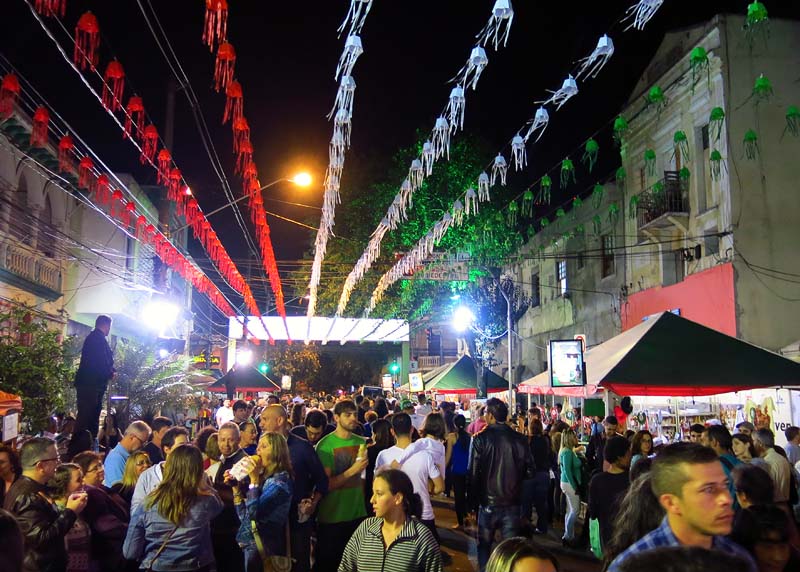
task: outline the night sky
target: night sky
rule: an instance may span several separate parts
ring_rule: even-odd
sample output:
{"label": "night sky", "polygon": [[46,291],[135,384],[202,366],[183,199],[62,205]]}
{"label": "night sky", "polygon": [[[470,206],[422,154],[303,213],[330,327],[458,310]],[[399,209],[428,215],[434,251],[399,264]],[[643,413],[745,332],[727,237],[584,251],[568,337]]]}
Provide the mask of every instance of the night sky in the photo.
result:
{"label": "night sky", "polygon": [[[344,41],[335,34],[349,4],[348,0],[318,0],[310,2],[268,2],[230,0],[228,38],[237,50],[236,76],[244,87],[245,107],[262,184],[307,168],[317,183],[309,190],[282,183],[268,191],[265,209],[317,224],[318,211],[271,201],[277,199],[319,205],[332,125],[325,116],[333,105],[337,86],[333,75]],[[359,161],[387,160],[398,148],[414,144],[417,129],[429,132],[447,100],[453,77],[467,58],[475,35],[487,21],[494,0],[375,0],[362,34],[365,51],[353,70],[356,83],[352,144],[344,169],[358,169]],[[489,62],[476,91],[467,94],[465,132],[479,135],[498,151],[533,114],[546,89],[557,89],[576,60],[591,53],[599,36],[608,31],[632,1],[556,2],[514,0],[515,17],[508,46],[496,52],[487,48]],[[125,101],[133,89],[142,96],[149,114],[163,136],[167,81],[171,73],[139,9],[155,12],[192,84],[234,194],[241,196],[239,179],[234,176],[230,126],[220,126],[225,97],[212,90],[214,56],[201,41],[204,7],[203,0],[69,0],[64,25],[71,34],[79,15],[90,8],[100,20],[102,38],[100,70],[116,55],[127,71]],[[616,55],[596,79],[580,84],[581,92],[557,113],[551,110],[551,123],[541,142],[528,148],[529,167],[518,176],[520,185],[530,183],[618,112],[667,31],[704,22],[717,12],[746,13],[747,1],[668,0],[643,32],[615,30]],[[3,0],[1,51],[117,172],[132,172],[142,184],[155,183],[154,171],[139,166],[138,155],[56,51],[22,0]],[[205,212],[226,202],[202,143],[186,97],[178,92],[173,154]],[[274,218],[269,219],[278,260],[298,259],[313,239],[313,232]],[[229,213],[210,218],[234,260],[247,257],[241,233]],[[800,18],[798,2],[766,2],[771,17]],[[48,23],[66,47],[68,43],[56,21],[48,19]]]}

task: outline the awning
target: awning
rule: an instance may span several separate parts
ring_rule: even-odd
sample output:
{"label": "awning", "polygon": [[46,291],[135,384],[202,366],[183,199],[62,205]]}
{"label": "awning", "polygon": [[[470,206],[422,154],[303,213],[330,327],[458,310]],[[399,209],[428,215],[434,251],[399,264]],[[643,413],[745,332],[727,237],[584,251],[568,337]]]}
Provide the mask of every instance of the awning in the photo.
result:
{"label": "awning", "polygon": [[232,369],[207,388],[209,391],[225,393],[228,386],[232,386],[233,391],[248,392],[281,391],[280,385],[261,373],[251,365],[247,367],[241,367]]}
{"label": "awning", "polygon": [[[450,364],[428,382],[425,383],[425,390],[446,394],[466,394],[477,393],[477,374],[473,360],[470,356],[464,355],[455,362]],[[487,393],[493,393],[508,390],[508,381],[491,371],[487,369]]]}
{"label": "awning", "polygon": [[[664,312],[653,316],[631,329],[587,351],[585,357],[588,386],[603,387],[623,396],[702,396],[762,387],[787,386],[800,386],[800,364],[769,351],[668,312]],[[549,375],[545,372],[522,383],[522,386],[541,387],[541,380]]]}

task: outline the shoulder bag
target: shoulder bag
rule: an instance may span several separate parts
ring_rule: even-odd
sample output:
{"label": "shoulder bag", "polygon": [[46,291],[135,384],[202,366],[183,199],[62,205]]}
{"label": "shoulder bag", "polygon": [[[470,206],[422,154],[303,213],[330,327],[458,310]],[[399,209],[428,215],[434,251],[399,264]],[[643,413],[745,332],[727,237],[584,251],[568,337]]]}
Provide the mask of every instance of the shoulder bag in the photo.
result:
{"label": "shoulder bag", "polygon": [[268,555],[265,548],[258,531],[256,522],[251,519],[251,528],[259,555],[261,559],[263,570],[265,572],[291,572],[294,561],[291,556],[291,545],[289,527],[288,521],[285,528],[287,556]]}

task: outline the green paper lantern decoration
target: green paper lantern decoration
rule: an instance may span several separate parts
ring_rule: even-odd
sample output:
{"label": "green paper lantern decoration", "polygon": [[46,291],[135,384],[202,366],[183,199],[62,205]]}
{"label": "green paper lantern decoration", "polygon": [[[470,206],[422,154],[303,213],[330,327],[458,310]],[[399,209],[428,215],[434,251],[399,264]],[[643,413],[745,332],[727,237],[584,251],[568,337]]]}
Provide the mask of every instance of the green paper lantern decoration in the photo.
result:
{"label": "green paper lantern decoration", "polygon": [[598,237],[602,231],[602,220],[600,215],[596,215],[592,218],[593,230],[593,234]]}
{"label": "green paper lantern decoration", "polygon": [[576,220],[578,214],[578,210],[583,206],[583,202],[581,198],[576,196],[572,202],[572,206],[571,210],[572,220]]}
{"label": "green paper lantern decoration", "polygon": [[592,198],[591,196],[592,206],[594,209],[598,209],[602,202],[604,194],[604,186],[598,183],[593,187]]}
{"label": "green paper lantern decoration", "polygon": [[665,188],[664,183],[661,181],[657,181],[651,188],[652,192],[656,197],[660,197],[663,195]]}
{"label": "green paper lantern decoration", "polygon": [[754,160],[759,156],[758,135],[753,129],[749,129],[745,134],[743,141],[745,155],[748,160]]}
{"label": "green paper lantern decoration", "polygon": [[773,88],[770,79],[762,74],[755,80],[752,95],[756,104],[768,102],[774,94]]}
{"label": "green paper lantern decoration", "polygon": [[692,78],[692,93],[694,93],[694,89],[704,73],[708,78],[708,82],[710,86],[710,66],[707,52],[704,47],[698,46],[693,49],[690,54],[690,66]]}
{"label": "green paper lantern decoration", "polygon": [[720,178],[722,166],[722,156],[720,152],[716,149],[711,151],[709,160],[710,166],[710,173],[712,180],[716,181]]}
{"label": "green paper lantern decoration", "polygon": [[507,219],[509,226],[514,227],[517,222],[519,207],[515,200],[508,205]]}
{"label": "green paper lantern decoration", "polygon": [[651,177],[655,175],[656,171],[656,152],[652,149],[646,149],[644,153],[644,160],[645,168],[647,175]]}
{"label": "green paper lantern decoration", "polygon": [[559,207],[556,212],[556,223],[560,226],[563,219],[566,215],[566,213],[564,209],[560,207]]}
{"label": "green paper lantern decoration", "polygon": [[550,176],[545,174],[540,181],[540,186],[539,197],[537,201],[538,204],[550,204],[551,196],[552,180]]}
{"label": "green paper lantern decoration", "polygon": [[564,188],[569,184],[570,178],[574,184],[576,180],[575,168],[573,162],[569,158],[565,158],[562,162],[560,174],[560,188]]}
{"label": "green paper lantern decoration", "polygon": [[628,123],[624,116],[620,115],[615,118],[613,126],[613,135],[614,141],[618,144],[622,144],[625,136],[629,128]]}
{"label": "green paper lantern decoration", "polygon": [[547,217],[543,217],[540,221],[540,229],[543,230],[551,223]]}
{"label": "green paper lantern decoration", "polygon": [[679,171],[679,178],[681,182],[685,185],[687,185],[688,184],[690,180],[691,174],[690,170],[686,167],[682,167]]}
{"label": "green paper lantern decoration", "polygon": [[769,21],[767,9],[763,3],[755,1],[749,4],[747,8],[747,13],[745,23],[743,28],[746,37],[751,48],[757,37],[763,38],[765,44],[769,34]]}
{"label": "green paper lantern decoration", "polygon": [[673,140],[673,158],[680,152],[680,157],[685,160],[690,160],[688,139],[686,134],[683,130],[679,130],[674,133]]}
{"label": "green paper lantern decoration", "polygon": [[784,132],[788,131],[792,136],[797,137],[800,135],[800,109],[796,106],[792,105],[787,108],[785,117],[786,119],[786,126]]}
{"label": "green paper lantern decoration", "polygon": [[616,182],[618,186],[622,189],[624,189],[625,183],[627,178],[627,174],[625,168],[621,166],[616,170],[615,177]]}
{"label": "green paper lantern decoration", "polygon": [[528,217],[532,216],[534,203],[534,196],[533,192],[529,188],[523,193],[522,204],[522,215]]}
{"label": "green paper lantern decoration", "polygon": [[709,119],[709,136],[714,141],[720,141],[721,133],[725,118],[725,111],[720,107],[714,107],[711,111]]}
{"label": "green paper lantern decoration", "polygon": [[637,218],[638,210],[638,206],[640,199],[639,195],[634,195],[630,197],[629,206],[629,218],[633,220]]}
{"label": "green paper lantern decoration", "polygon": [[597,161],[599,150],[599,145],[597,141],[593,139],[589,139],[585,145],[585,150],[582,159],[582,163],[587,166],[590,173],[591,173]]}
{"label": "green paper lantern decoration", "polygon": [[647,101],[649,106],[654,106],[657,114],[657,117],[660,118],[661,113],[667,105],[667,99],[661,87],[657,85],[650,89],[647,95]]}
{"label": "green paper lantern decoration", "polygon": [[608,220],[612,227],[616,226],[619,216],[619,212],[620,210],[618,204],[615,202],[609,206],[608,215]]}

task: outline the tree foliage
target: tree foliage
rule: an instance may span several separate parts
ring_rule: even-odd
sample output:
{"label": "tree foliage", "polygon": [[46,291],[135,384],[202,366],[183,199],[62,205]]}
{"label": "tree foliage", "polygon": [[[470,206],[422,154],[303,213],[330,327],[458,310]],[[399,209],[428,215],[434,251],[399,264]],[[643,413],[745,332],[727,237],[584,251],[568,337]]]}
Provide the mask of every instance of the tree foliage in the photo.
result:
{"label": "tree foliage", "polygon": [[284,345],[271,348],[266,359],[270,366],[270,377],[277,378],[278,383],[283,375],[288,375],[292,377],[293,384],[300,382],[313,382],[317,377],[321,366],[317,350],[310,346]]}

